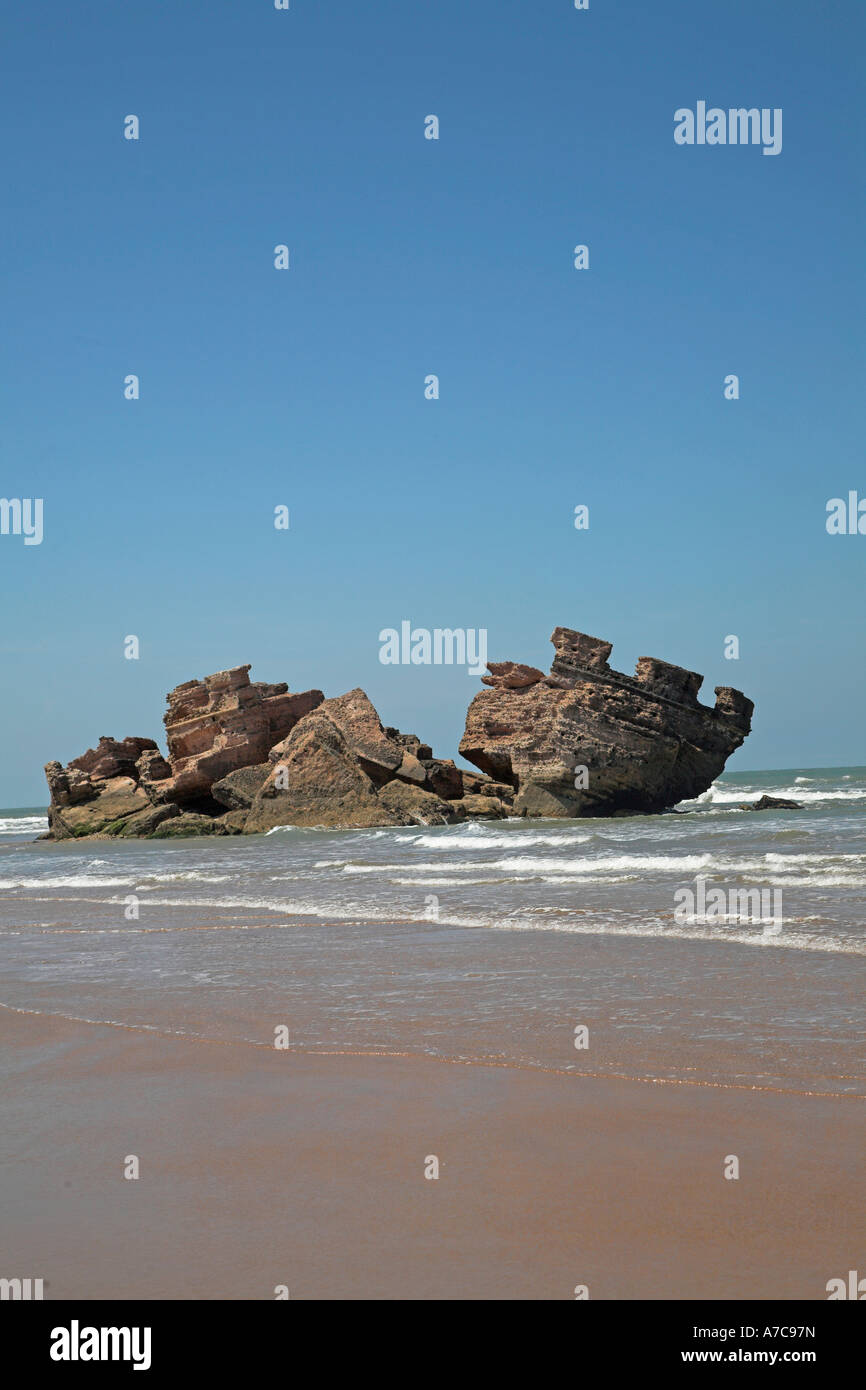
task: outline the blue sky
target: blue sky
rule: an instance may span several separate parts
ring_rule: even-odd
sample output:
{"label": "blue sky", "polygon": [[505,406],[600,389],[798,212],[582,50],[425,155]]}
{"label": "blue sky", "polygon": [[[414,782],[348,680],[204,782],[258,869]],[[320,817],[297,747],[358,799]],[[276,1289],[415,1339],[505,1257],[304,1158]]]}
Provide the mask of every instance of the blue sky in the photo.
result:
{"label": "blue sky", "polygon": [[[3,163],[2,496],[44,498],[44,543],[3,535],[0,805],[43,802],[42,763],[75,756],[102,734],[161,736],[165,691],[184,680],[249,660],[253,677],[336,694],[361,684],[383,717],[453,755],[478,678],[452,667],[383,667],[377,634],[388,626],[487,628],[490,657],[549,665],[553,626],[572,626],[614,642],[612,665],[627,671],[646,653],[704,672],[708,702],[715,684],[738,685],[757,703],[754,732],[730,768],[866,764],[862,603],[866,536],[828,536],[826,500],[866,486],[862,457],[863,5],[731,0],[723,6],[593,0],[585,13],[565,1],[294,0],[286,13],[266,1],[14,6],[4,20]],[[677,147],[674,110],[709,105],[783,108],[783,152],[766,158],[757,147]],[[273,246],[290,246],[291,270],[274,270]],[[590,246],[590,270],[573,269],[572,247]],[[123,139],[125,115],[140,116],[141,140]],[[290,531],[273,529],[275,505],[291,508]],[[125,635],[140,637],[141,660],[123,659]],[[723,399],[726,374],[740,376],[740,400]],[[723,659],[726,635],[740,636],[740,661]],[[126,374],[140,376],[141,399],[124,400]],[[590,530],[573,529],[578,503],[590,506]],[[424,400],[427,374],[440,376],[440,400]],[[424,139],[426,115],[440,117],[440,140]]]}

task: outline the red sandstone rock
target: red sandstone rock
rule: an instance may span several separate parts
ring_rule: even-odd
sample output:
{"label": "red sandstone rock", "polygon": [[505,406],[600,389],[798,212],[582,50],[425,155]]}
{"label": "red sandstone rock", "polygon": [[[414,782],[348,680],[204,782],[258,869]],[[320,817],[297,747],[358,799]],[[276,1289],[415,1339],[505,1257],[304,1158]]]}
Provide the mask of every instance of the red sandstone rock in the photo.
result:
{"label": "red sandstone rock", "polygon": [[489,674],[481,677],[482,683],[490,687],[510,689],[521,689],[531,686],[544,679],[544,673],[537,668],[507,661],[498,663],[488,663]]}
{"label": "red sandstone rock", "polygon": [[[50,835],[57,839],[93,834],[164,836],[256,832],[278,825],[370,826],[445,823],[468,816],[615,814],[632,810],[658,810],[704,791],[749,731],[752,703],[738,691],[720,686],[714,710],[697,703],[701,676],[652,658],[641,658],[632,678],[609,669],[610,644],[561,627],[552,636],[556,651],[550,675],[514,662],[491,663],[484,690],[471,702],[460,752],[488,775],[462,771],[413,735],[383,726],[373,705],[360,688],[327,702],[319,690],[292,695],[285,684],[250,683],[246,665],[181,684],[169,694],[165,719],[170,759],[164,759],[153,739],[106,739],[65,767],[48,763]],[[574,788],[574,774],[580,764],[588,767],[588,787]]]}
{"label": "red sandstone rock", "polygon": [[[151,811],[153,807],[142,789],[130,778],[120,777],[97,781],[91,784],[91,795],[84,801],[60,803],[53,801],[48,810],[49,832],[51,838],[58,840],[94,835],[119,834],[129,820],[143,812]],[[60,764],[48,764],[49,769],[59,768]],[[49,786],[52,786],[52,774],[49,774]]]}
{"label": "red sandstone rock", "polygon": [[426,758],[422,760],[427,774],[427,783],[432,791],[441,798],[448,800],[460,798],[464,793],[464,775],[451,759],[438,759]]}
{"label": "red sandstone rock", "polygon": [[[290,735],[271,751],[272,767],[267,779],[252,802],[245,824],[247,833],[261,832],[279,825],[362,827],[405,823],[398,814],[389,810],[376,794],[376,783],[366,770],[352,745],[351,730],[345,731],[333,716],[341,701],[327,701],[300,721]],[[378,779],[382,764],[376,759],[374,769]],[[402,750],[394,750],[398,766],[402,756]],[[345,710],[358,702],[351,699]],[[361,725],[368,723],[362,715]]]}
{"label": "red sandstone rock", "polygon": [[[150,808],[170,806],[216,808],[209,795],[212,782],[238,769],[265,762],[270,748],[325,697],[318,690],[292,695],[285,684],[249,683],[248,665],[182,684],[169,694],[166,722],[170,762],[165,759],[152,738],[100,739],[97,747],[72,760],[66,768],[54,761],[45,767],[50,793],[49,830],[54,838],[100,834],[167,834],[162,825],[175,817],[170,813],[150,815]],[[199,833],[194,815],[183,820],[170,833]]]}
{"label": "red sandstone rock", "polygon": [[154,790],[154,784],[164,782],[171,777],[171,766],[157,749],[144,751],[135,765],[135,770],[139,784],[155,804],[159,799]]}
{"label": "red sandstone rock", "polygon": [[[608,665],[612,644],[566,628],[557,628],[551,638],[556,650],[549,677],[521,687],[507,683],[513,663],[491,664],[496,683],[472,699],[459,752],[496,780],[509,783],[515,789],[514,814],[561,817],[612,814],[622,810],[659,811],[705,791],[749,732],[753,703],[735,689],[718,687],[715,709],[700,704],[696,698],[703,677],[654,658],[640,658],[633,678],[614,671]],[[587,768],[587,786],[575,786],[581,766]]]}
{"label": "red sandstone rock", "polygon": [[[284,824],[362,827],[380,825],[444,823],[460,817],[435,790],[426,766],[415,753],[431,751],[415,737],[383,726],[377,712],[363,690],[357,688],[342,696],[325,701],[299,722],[289,735],[270,750],[271,773],[254,799],[244,827],[249,834]],[[220,783],[218,794],[222,797],[225,783]]]}
{"label": "red sandstone rock", "polygon": [[287,684],[249,683],[249,664],[178,685],[168,696],[168,709],[164,717],[172,776],[147,787],[154,799],[188,803],[207,798],[213,783],[240,768],[266,761],[271,748],[289,734],[301,718],[325,700],[321,691],[313,690],[298,694],[289,693]]}
{"label": "red sandstone rock", "polygon": [[121,741],[102,735],[95,749],[90,749],[64,767],[57,761],[46,763],[45,771],[50,793],[49,833],[57,839],[104,832],[106,826],[115,824],[148,807],[148,799],[138,786],[137,764],[140,759],[159,754],[156,743],[152,739],[128,737]]}
{"label": "red sandstone rock", "polygon": [[[329,718],[340,730],[348,748],[375,785],[383,785],[397,774],[406,751],[402,743],[387,735],[375,709],[363,690],[356,688],[341,696],[321,703],[321,713]],[[269,752],[270,761],[276,763],[281,761],[286,750],[286,739]]]}
{"label": "red sandstone rock", "polygon": [[94,780],[104,780],[120,776],[135,777],[136,763],[145,751],[159,751],[154,739],[128,737],[119,742],[110,737],[101,736],[96,749],[89,749],[84,754],[70,762],[68,766],[86,773]]}

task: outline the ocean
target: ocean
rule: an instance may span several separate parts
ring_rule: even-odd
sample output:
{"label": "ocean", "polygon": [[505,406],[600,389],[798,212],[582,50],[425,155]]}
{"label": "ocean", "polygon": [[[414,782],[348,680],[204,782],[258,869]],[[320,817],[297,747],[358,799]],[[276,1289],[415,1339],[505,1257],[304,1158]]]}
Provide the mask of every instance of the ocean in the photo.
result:
{"label": "ocean", "polygon": [[[862,978],[866,944],[866,768],[786,770],[725,775],[702,797],[662,816],[564,821],[507,821],[356,831],[281,828],[263,836],[163,841],[33,842],[47,826],[39,807],[0,811],[0,921],[4,945],[1,1004],[3,1008],[147,1031],[273,1046],[276,1028],[286,1029],[290,1047],[304,1052],[385,1052],[652,1080],[845,1094],[864,1094],[863,1072],[851,1060],[863,1041]],[[762,890],[781,915],[675,913],[676,895],[700,879],[710,888]],[[798,799],[805,809],[756,813],[739,806],[764,794]]]}

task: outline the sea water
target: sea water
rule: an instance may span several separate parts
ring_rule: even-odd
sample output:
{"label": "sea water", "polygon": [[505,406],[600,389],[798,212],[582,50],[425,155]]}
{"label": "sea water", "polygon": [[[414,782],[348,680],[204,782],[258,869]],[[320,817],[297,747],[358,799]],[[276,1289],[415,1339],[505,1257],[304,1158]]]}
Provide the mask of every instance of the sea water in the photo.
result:
{"label": "sea water", "polygon": [[[516,820],[350,831],[280,828],[266,835],[147,841],[38,842],[47,822],[38,807],[0,812],[0,1006],[107,1025],[273,1045],[278,1027],[296,1050],[413,1053],[589,1073],[836,1094],[862,1092],[862,985],[866,960],[866,768],[786,770],[725,776],[700,798],[663,815],[584,820]],[[676,894],[700,881],[708,888],[765,890],[783,907],[778,921],[680,918]],[[804,809],[757,812],[740,808],[764,794],[797,799]]]}

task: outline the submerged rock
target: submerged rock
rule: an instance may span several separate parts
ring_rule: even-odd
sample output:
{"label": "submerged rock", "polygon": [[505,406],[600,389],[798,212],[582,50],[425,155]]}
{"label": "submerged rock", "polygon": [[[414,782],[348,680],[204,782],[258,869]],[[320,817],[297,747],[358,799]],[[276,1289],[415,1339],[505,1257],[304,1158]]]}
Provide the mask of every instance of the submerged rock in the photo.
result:
{"label": "submerged rock", "polygon": [[739,690],[717,686],[715,708],[706,707],[696,700],[702,676],[653,658],[641,657],[632,678],[609,668],[612,644],[560,626],[551,637],[556,652],[548,677],[535,668],[491,662],[487,689],[476,695],[470,706],[459,752],[491,777],[512,787],[514,814],[562,817],[610,815],[622,812],[661,811],[704,792],[723,769],[727,759],[749,733],[753,704]]}
{"label": "submerged rock", "polygon": [[768,795],[762,795],[760,799],[754,803],[743,803],[740,808],[758,811],[772,809],[803,809],[802,803],[790,799],[773,797]]}

